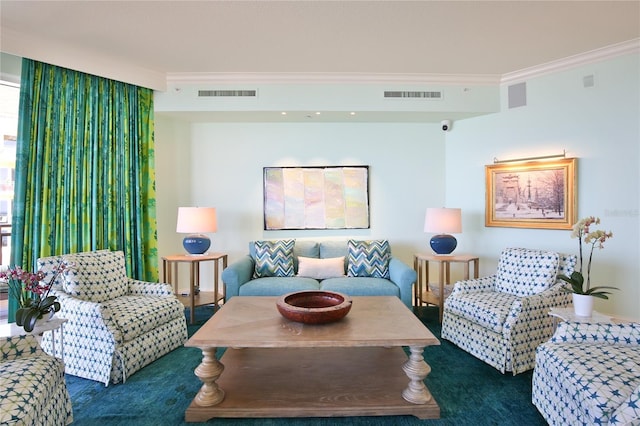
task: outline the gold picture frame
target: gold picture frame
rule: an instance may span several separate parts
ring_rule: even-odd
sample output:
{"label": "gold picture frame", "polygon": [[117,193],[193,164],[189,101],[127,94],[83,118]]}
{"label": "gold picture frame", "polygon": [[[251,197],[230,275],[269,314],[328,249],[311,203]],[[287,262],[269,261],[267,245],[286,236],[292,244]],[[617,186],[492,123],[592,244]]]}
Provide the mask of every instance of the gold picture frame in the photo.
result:
{"label": "gold picture frame", "polygon": [[486,188],[485,227],[504,227],[546,229],[571,229],[577,218],[576,181],[577,158],[563,158],[558,160],[546,161],[536,161],[521,163],[502,163],[485,166]]}

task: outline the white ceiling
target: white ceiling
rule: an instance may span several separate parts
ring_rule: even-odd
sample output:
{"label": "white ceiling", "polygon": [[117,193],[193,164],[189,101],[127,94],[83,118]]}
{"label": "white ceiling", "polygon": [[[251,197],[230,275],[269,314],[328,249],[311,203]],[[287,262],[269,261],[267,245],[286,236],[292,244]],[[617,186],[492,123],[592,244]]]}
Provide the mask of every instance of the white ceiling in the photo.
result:
{"label": "white ceiling", "polygon": [[200,73],[256,73],[299,74],[312,73],[386,75],[423,75],[427,74],[499,76],[640,37],[640,1],[261,1],[29,1],[0,0],[2,51],[23,56],[29,50],[35,56],[53,57],[61,51],[102,58],[112,63],[128,64],[166,76]]}
{"label": "white ceiling", "polygon": [[[494,84],[520,78],[532,69],[545,69],[545,64],[571,62],[571,57],[590,57],[589,52],[615,50],[617,44],[640,46],[640,0],[620,1],[557,1],[553,0],[507,1],[358,0],[354,1],[226,1],[206,0],[68,1],[0,0],[0,51],[164,91],[169,82],[273,81],[302,83],[306,81],[381,82],[434,82]],[[176,113],[178,118],[195,121],[308,121],[310,116],[316,121],[353,121],[354,117],[344,112],[323,111],[322,117],[304,110],[284,117],[269,111],[223,112],[194,112]],[[363,121],[438,121],[444,118],[461,119],[478,113],[422,112],[391,113],[358,111],[357,119]]]}

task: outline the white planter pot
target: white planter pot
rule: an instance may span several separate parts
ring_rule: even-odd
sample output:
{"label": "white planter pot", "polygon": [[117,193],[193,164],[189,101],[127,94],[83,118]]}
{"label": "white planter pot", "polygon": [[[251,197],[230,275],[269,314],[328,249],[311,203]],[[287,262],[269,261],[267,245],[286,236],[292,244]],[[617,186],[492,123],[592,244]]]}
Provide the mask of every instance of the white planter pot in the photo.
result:
{"label": "white planter pot", "polygon": [[577,316],[584,317],[591,317],[593,310],[594,297],[589,295],[574,294],[572,294],[573,300],[574,311]]}

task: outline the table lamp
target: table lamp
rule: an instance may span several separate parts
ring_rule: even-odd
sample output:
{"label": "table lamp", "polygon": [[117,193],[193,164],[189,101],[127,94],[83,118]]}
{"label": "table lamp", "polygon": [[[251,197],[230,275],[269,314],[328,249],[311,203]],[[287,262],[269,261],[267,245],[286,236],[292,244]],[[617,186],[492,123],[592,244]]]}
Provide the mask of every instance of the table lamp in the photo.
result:
{"label": "table lamp", "polygon": [[217,231],[217,224],[216,209],[211,207],[179,207],[178,214],[176,232],[189,234],[183,240],[183,246],[190,255],[201,255],[207,252],[210,246],[211,242],[210,238],[203,234]]}
{"label": "table lamp", "polygon": [[457,245],[457,239],[448,233],[461,233],[461,208],[427,208],[425,218],[424,232],[435,233],[430,241],[430,245],[433,251],[438,255],[449,255],[454,251]]}

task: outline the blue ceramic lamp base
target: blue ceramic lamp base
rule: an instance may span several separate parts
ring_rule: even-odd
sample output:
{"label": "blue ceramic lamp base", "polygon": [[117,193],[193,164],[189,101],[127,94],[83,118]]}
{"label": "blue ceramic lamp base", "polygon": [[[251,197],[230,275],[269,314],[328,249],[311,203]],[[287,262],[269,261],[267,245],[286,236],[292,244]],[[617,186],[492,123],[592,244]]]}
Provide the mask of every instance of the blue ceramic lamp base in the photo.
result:
{"label": "blue ceramic lamp base", "polygon": [[440,234],[432,237],[430,241],[430,245],[433,251],[438,255],[448,255],[452,253],[455,249],[457,245],[457,239],[451,235],[445,234]]}
{"label": "blue ceramic lamp base", "polygon": [[201,234],[189,235],[183,239],[183,246],[187,252],[191,255],[202,255],[206,253],[209,248],[211,244],[211,240],[206,236]]}

